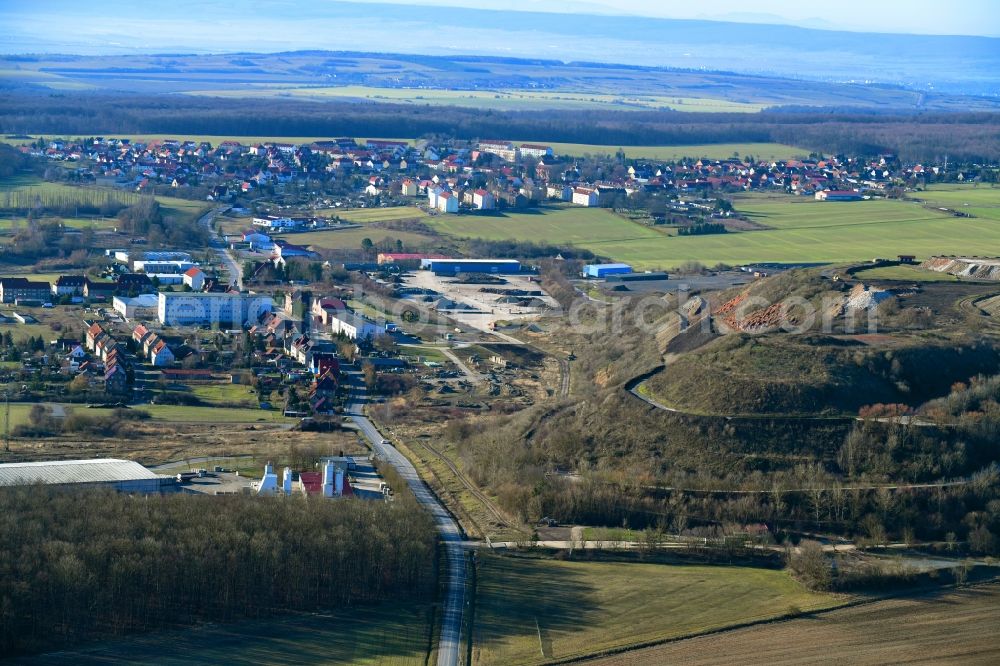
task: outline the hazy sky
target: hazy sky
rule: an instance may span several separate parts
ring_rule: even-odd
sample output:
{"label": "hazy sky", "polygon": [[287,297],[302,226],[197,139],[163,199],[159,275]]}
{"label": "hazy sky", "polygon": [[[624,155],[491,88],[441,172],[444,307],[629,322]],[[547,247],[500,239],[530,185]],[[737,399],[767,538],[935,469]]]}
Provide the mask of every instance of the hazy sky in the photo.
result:
{"label": "hazy sky", "polygon": [[632,14],[663,18],[720,20],[761,23],[787,23],[815,28],[872,32],[1000,36],[1000,0],[838,0],[832,3],[806,2],[799,0],[710,0],[706,2],[666,0],[381,0],[395,3],[431,6],[456,6],[489,9],[510,9],[526,11]]}

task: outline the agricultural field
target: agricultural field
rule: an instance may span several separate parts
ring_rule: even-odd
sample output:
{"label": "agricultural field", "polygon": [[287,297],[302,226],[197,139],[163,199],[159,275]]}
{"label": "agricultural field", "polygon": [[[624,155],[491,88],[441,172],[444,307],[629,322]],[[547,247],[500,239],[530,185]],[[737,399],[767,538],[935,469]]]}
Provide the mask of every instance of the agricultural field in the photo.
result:
{"label": "agricultural field", "polygon": [[186,630],[160,631],[130,638],[96,642],[81,648],[20,660],[24,664],[143,664],[182,665],[223,659],[225,663],[250,666],[262,663],[291,666],[306,663],[348,663],[360,666],[423,666],[428,652],[431,610],[428,604],[404,603],[358,606],[326,614],[301,615],[262,621],[207,625]]}
{"label": "agricultural field", "polygon": [[425,222],[441,233],[457,237],[478,238],[493,240],[515,239],[557,244],[570,244],[589,249],[596,253],[612,255],[632,243],[643,245],[662,242],[667,235],[652,228],[630,222],[606,209],[577,207],[565,205],[546,205],[526,212],[503,212],[490,215],[435,215]]}
{"label": "agricultural field", "polygon": [[709,98],[627,94],[623,95],[567,91],[476,90],[411,88],[385,88],[356,85],[338,86],[302,86],[284,85],[232,90],[198,90],[187,93],[194,95],[242,98],[249,96],[324,101],[336,99],[351,100],[367,100],[399,104],[456,106],[474,108],[503,110],[588,109],[642,110],[668,108],[681,111],[755,113],[767,107],[763,104]]}
{"label": "agricultural field", "polygon": [[551,146],[556,155],[582,156],[586,154],[598,154],[614,155],[619,149],[623,150],[627,159],[638,159],[672,161],[687,158],[723,159],[737,155],[742,156],[751,155],[756,159],[786,159],[809,155],[809,150],[779,143],[751,143],[694,144],[671,146],[628,146],[546,142],[537,139],[533,141],[519,140],[513,143],[532,142],[541,142]]}
{"label": "agricultural field", "polygon": [[927,205],[949,208],[981,218],[1000,220],[1000,187],[991,185],[952,185],[935,185],[925,191],[909,194],[910,198],[921,200]]}
{"label": "agricultural field", "polygon": [[739,623],[778,617],[791,612],[818,610],[835,606],[844,601],[839,596],[811,593],[782,571],[724,566],[699,566],[609,562],[582,562],[485,555],[480,560],[473,640],[475,664],[537,664],[643,642],[691,635]]}
{"label": "agricultural field", "polygon": [[922,259],[933,254],[960,254],[981,252],[981,247],[1000,246],[1000,223],[984,217],[962,218],[905,201],[881,200],[841,203],[771,195],[746,195],[734,200],[735,209],[767,228],[763,230],[701,236],[670,236],[655,229],[630,222],[605,210],[562,207],[543,208],[539,212],[507,214],[495,217],[461,216],[436,216],[427,222],[445,234],[463,237],[508,238],[555,243],[570,243],[641,269],[671,268],[688,261],[699,261],[707,265],[764,262],[804,262],[827,263],[869,260],[875,256],[894,257],[898,254],[913,254]]}
{"label": "agricultural field", "polygon": [[994,584],[931,594],[919,597],[895,599],[808,616],[798,619],[689,639],[620,654],[589,662],[595,666],[655,666],[661,664],[685,664],[689,666],[764,664],[775,666],[829,662],[834,656],[839,663],[850,664],[906,663],[911,664],[995,664],[1000,662],[1000,643],[995,630],[1000,623],[1000,587]]}

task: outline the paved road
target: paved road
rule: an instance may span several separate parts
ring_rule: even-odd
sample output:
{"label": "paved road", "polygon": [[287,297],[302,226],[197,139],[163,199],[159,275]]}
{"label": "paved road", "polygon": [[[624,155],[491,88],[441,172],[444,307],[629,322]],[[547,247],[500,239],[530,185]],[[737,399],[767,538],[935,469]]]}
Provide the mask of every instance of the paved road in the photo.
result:
{"label": "paved road", "polygon": [[211,223],[215,216],[227,209],[226,207],[216,207],[204,215],[199,219],[199,223],[207,229],[215,242],[222,244],[220,247],[213,247],[213,251],[217,254],[219,260],[226,268],[228,275],[227,284],[236,284],[239,289],[243,290],[243,280],[242,269],[230,251],[225,248],[223,240],[219,234],[212,229]]}
{"label": "paved road", "polygon": [[390,444],[381,444],[384,438],[371,421],[364,416],[363,409],[366,399],[363,383],[359,372],[347,372],[352,391],[352,398],[348,407],[348,412],[361,433],[370,441],[377,457],[391,464],[405,480],[419,503],[430,512],[446,549],[447,565],[447,592],[442,616],[441,631],[438,648],[438,666],[459,666],[460,643],[465,601],[465,558],[463,545],[463,535],[457,523],[429,488],[420,478],[412,464]]}

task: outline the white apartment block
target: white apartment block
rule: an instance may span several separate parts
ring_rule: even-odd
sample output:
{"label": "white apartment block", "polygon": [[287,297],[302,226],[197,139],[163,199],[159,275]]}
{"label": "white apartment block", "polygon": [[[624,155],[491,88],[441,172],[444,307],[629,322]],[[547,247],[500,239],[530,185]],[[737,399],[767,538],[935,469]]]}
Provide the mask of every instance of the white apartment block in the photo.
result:
{"label": "white apartment block", "polygon": [[178,292],[160,292],[158,306],[158,319],[161,324],[167,326],[198,326],[207,325],[233,329],[241,328],[248,322],[255,322],[261,315],[273,309],[271,296],[252,294]]}

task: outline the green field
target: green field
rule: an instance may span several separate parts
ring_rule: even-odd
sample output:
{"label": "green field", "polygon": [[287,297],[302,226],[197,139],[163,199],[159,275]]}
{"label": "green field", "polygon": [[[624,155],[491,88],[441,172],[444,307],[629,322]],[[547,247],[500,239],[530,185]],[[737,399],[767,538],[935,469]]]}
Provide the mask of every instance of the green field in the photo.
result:
{"label": "green field", "polygon": [[[879,200],[843,203],[818,201],[799,197],[747,195],[734,201],[737,210],[768,229],[717,235],[678,237],[628,221],[605,210],[570,207],[547,207],[538,212],[506,214],[494,217],[466,216],[435,216],[427,223],[450,236],[529,240],[559,244],[572,244],[632,265],[638,269],[671,268],[688,261],[699,261],[707,265],[761,262],[808,262],[827,263],[868,260],[874,257],[894,257],[898,254],[913,254],[920,258],[936,254],[982,253],[981,247],[1000,247],[1000,220],[985,217],[960,218],[907,201]],[[996,202],[1000,205],[1000,190],[993,190]]]}
{"label": "green field", "polygon": [[215,383],[211,384],[191,384],[186,391],[204,401],[220,406],[234,405],[244,402],[250,402],[257,405],[256,392],[249,386],[227,383]]}
{"label": "green field", "polygon": [[42,664],[148,664],[185,665],[195,663],[221,663],[241,665],[271,664],[287,666],[302,664],[351,664],[359,666],[424,666],[429,642],[429,607],[424,604],[403,602],[341,609],[329,614],[304,615],[251,622],[207,625],[186,630],[160,631],[128,638],[97,642],[83,647],[23,660],[19,663]]}
{"label": "green field", "polygon": [[867,269],[855,272],[853,276],[860,280],[893,280],[913,282],[955,282],[959,279],[951,274],[928,270],[913,266],[899,265]]}
{"label": "green field", "polygon": [[577,207],[566,205],[546,205],[527,212],[505,212],[492,215],[437,215],[428,219],[425,223],[442,233],[458,237],[473,237],[497,240],[513,238],[558,244],[573,244],[604,254],[611,253],[600,248],[612,245],[617,251],[633,243],[641,245],[663,242],[666,238],[666,234],[649,227],[630,222],[606,209]]}
{"label": "green field", "polygon": [[[115,229],[118,225],[117,219],[112,217],[43,217],[38,220],[39,224],[60,223],[65,227],[83,230],[88,229],[102,230]],[[8,231],[16,224],[23,228],[27,225],[27,218],[21,217],[0,217],[0,231]]]}
{"label": "green field", "polygon": [[292,423],[294,420],[283,417],[279,411],[223,407],[167,405],[139,405],[137,408],[150,414],[154,420],[167,422],[190,423],[253,423],[261,421],[284,423]]}
{"label": "green field", "polygon": [[983,218],[1000,221],[1000,187],[995,187],[988,185],[973,186],[969,185],[935,185],[927,190],[909,195],[913,198],[923,200],[926,205],[944,207]]}
{"label": "green field", "polygon": [[839,597],[809,592],[783,571],[723,566],[697,566],[607,562],[581,562],[485,555],[480,560],[474,634],[474,661],[478,664],[536,664],[644,642],[695,634],[731,625],[786,615],[793,607],[805,611],[835,606],[843,601]]}
{"label": "green field", "polygon": [[249,97],[294,98],[322,101],[332,99],[361,99],[402,104],[427,105],[445,105],[498,110],[591,109],[646,110],[668,107],[679,111],[756,113],[767,105],[702,97],[629,94],[625,95],[564,91],[478,90],[410,88],[386,88],[355,85],[339,86],[305,86],[284,85],[254,87],[250,89],[226,90],[198,90],[187,93],[194,95],[241,98]]}
{"label": "green field", "polygon": [[[750,155],[760,159],[783,159],[806,156],[810,151],[805,149],[778,143],[752,143],[692,144],[669,146],[629,146],[550,142],[538,137],[531,139],[513,139],[512,143],[544,143],[551,146],[556,154],[579,156],[587,154],[602,154],[613,155],[622,148],[628,158],[670,161],[684,157],[719,159],[731,157],[736,153],[741,156]],[[320,140],[329,140],[331,137],[299,136],[259,136],[155,134],[120,134],[111,132],[102,134],[107,137],[128,138],[134,141],[146,142],[171,138],[181,140],[206,141],[215,146],[224,141],[238,141],[246,145],[257,143],[276,142],[305,144]],[[49,139],[74,139],[78,137],[53,134],[37,135]],[[414,144],[416,139],[404,138],[380,137],[384,140],[407,141]],[[360,142],[365,142],[366,138],[356,138]]]}
{"label": "green field", "polygon": [[333,209],[330,213],[348,222],[361,224],[401,220],[420,219],[427,217],[425,212],[414,206],[396,206],[398,207],[374,208],[357,208],[338,211]]}

